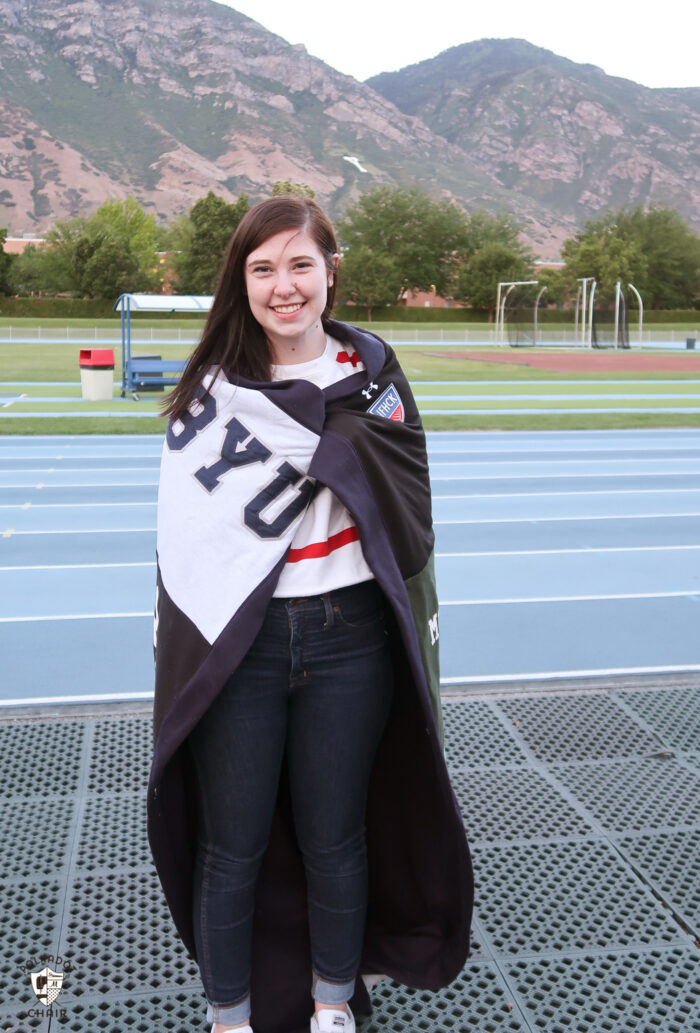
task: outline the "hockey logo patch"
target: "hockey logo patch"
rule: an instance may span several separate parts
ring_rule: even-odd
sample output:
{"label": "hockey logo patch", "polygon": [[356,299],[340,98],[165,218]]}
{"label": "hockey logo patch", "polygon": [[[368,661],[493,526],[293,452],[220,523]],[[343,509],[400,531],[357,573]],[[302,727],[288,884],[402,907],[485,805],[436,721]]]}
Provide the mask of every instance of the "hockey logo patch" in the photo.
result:
{"label": "hockey logo patch", "polygon": [[404,410],[402,401],[394,384],[392,382],[382,393],[367,410],[368,412],[390,420],[402,422],[404,419]]}

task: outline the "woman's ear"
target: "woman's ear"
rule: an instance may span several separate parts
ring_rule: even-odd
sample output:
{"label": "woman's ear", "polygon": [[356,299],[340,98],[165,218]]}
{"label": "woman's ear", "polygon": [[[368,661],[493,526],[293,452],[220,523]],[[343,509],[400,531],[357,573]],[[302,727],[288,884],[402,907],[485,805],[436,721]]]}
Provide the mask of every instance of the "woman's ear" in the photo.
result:
{"label": "woman's ear", "polygon": [[336,253],[332,257],[332,263],[333,267],[332,271],[329,271],[328,278],[328,287],[331,287],[333,284],[336,272],[337,272],[340,254]]}

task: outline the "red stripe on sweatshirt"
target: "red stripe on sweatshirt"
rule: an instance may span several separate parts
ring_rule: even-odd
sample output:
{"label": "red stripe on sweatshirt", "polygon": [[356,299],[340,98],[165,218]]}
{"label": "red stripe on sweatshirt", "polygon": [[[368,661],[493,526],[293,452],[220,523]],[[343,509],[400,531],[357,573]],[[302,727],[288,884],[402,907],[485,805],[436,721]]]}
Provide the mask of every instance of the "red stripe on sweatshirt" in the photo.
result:
{"label": "red stripe on sweatshirt", "polygon": [[331,536],[325,541],[310,544],[298,549],[290,549],[287,559],[288,564],[306,559],[321,558],[350,543],[359,540],[359,533],[354,525]]}

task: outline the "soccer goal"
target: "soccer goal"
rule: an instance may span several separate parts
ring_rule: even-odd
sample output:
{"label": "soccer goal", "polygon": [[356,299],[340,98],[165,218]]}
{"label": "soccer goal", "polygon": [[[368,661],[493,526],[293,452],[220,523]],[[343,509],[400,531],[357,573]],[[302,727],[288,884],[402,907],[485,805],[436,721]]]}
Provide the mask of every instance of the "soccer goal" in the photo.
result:
{"label": "soccer goal", "polygon": [[513,347],[521,347],[534,346],[537,342],[537,309],[542,292],[538,290],[538,281],[517,281],[515,282],[499,282],[497,294],[497,315],[496,339],[498,344],[507,344]]}
{"label": "soccer goal", "polygon": [[605,348],[630,349],[630,312],[638,311],[638,320],[637,333],[639,346],[642,342],[643,304],[640,294],[632,284],[628,284],[626,290],[618,280],[616,286],[613,304],[597,306],[592,312],[591,335],[591,343],[593,348]]}

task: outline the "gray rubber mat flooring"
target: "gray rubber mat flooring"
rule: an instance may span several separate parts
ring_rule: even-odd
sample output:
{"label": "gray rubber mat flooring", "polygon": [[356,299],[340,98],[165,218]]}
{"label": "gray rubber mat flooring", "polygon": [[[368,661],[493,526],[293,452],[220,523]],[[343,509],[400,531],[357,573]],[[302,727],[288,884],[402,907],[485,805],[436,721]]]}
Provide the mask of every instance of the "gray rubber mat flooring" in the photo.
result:
{"label": "gray rubber mat flooring", "polygon": [[[700,688],[668,688],[512,695],[502,698],[448,698],[445,702],[446,754],[473,850],[477,890],[473,953],[458,980],[439,993],[416,991],[385,981],[373,989],[374,1015],[360,1026],[361,1033],[471,1030],[492,1033],[696,1033],[700,1009]],[[148,715],[14,717],[0,710],[0,756],[2,916],[0,982],[0,1032],[123,1033],[206,1033],[205,1008],[197,971],[179,943],[152,867],[145,832],[145,792],[150,752],[151,721]],[[38,1005],[29,976],[46,962],[64,974],[64,987],[50,1009]]]}

